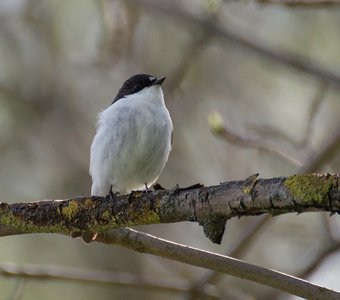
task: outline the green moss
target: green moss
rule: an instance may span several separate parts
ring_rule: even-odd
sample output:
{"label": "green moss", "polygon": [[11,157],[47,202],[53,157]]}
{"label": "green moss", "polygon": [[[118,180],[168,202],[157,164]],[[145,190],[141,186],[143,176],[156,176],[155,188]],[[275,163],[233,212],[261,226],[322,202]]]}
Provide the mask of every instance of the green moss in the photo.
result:
{"label": "green moss", "polygon": [[106,220],[110,220],[110,212],[107,210],[103,212],[101,216],[102,219]]}
{"label": "green moss", "polygon": [[[160,223],[160,219],[159,215],[155,212],[151,212],[151,211],[146,210],[144,211],[140,211],[135,214],[131,211],[130,212],[131,220],[132,218],[133,222],[127,222],[129,223],[125,226],[134,226],[137,224],[143,225]],[[116,223],[118,223],[117,226],[120,227],[119,222]]]}
{"label": "green moss", "polygon": [[33,233],[36,232],[51,232],[49,233],[57,232],[61,232],[65,231],[62,225],[58,225],[52,226],[53,225],[45,226],[41,226],[33,224],[33,222],[29,220],[28,221],[19,217],[15,216],[10,207],[8,204],[2,203],[0,209],[0,222],[1,224],[13,226],[13,227],[18,229],[23,232]]}
{"label": "green moss", "polygon": [[70,220],[71,219],[75,216],[78,211],[79,207],[79,206],[77,202],[78,201],[73,200],[69,201],[67,206],[62,207],[62,215],[66,217],[66,218]]}
{"label": "green moss", "polygon": [[314,201],[319,203],[327,199],[328,195],[327,195],[333,185],[334,186],[336,183],[337,179],[332,176],[326,175],[310,174],[305,175],[296,175],[289,177],[285,181],[285,186],[290,190],[294,197],[294,198],[302,200],[306,202],[309,201]]}
{"label": "green moss", "polygon": [[[16,219],[8,204],[6,203],[1,203],[0,206],[0,223],[6,225],[12,225],[13,223],[17,223],[16,220]],[[13,226],[15,226],[14,224]]]}
{"label": "green moss", "polygon": [[88,209],[90,209],[94,207],[95,205],[94,201],[90,198],[87,198],[84,203],[84,207]]}
{"label": "green moss", "polygon": [[[16,215],[12,210],[13,208],[6,203],[0,203],[0,224],[13,226],[23,232],[28,232],[32,233],[39,232],[51,233],[56,232],[66,232],[78,229],[78,227],[72,228],[70,222],[71,221],[77,222],[77,220],[72,220],[76,217],[80,210],[88,209],[92,209],[95,205],[94,201],[87,199],[81,202],[74,198],[58,208],[57,208],[61,216],[47,224],[42,220],[33,218],[31,219],[21,214]],[[109,209],[104,210],[98,220],[94,216],[88,223],[88,229],[94,231],[103,231],[124,226],[132,226],[134,225],[158,223],[161,221],[158,213],[159,209],[159,201],[156,201],[154,209],[150,209],[148,203],[138,202],[140,205],[123,210],[116,215],[111,215],[111,210]]]}
{"label": "green moss", "polygon": [[154,212],[155,213],[148,213],[146,216],[145,220],[142,221],[145,221],[145,224],[155,224],[160,223],[160,218],[158,214]]}

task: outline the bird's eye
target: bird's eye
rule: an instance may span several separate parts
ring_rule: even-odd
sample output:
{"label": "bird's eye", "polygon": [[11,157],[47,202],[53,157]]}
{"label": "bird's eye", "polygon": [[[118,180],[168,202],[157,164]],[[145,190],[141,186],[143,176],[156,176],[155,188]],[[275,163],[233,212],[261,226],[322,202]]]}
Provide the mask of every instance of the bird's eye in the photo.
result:
{"label": "bird's eye", "polygon": [[156,78],[154,77],[149,77],[149,79],[151,82],[156,80]]}

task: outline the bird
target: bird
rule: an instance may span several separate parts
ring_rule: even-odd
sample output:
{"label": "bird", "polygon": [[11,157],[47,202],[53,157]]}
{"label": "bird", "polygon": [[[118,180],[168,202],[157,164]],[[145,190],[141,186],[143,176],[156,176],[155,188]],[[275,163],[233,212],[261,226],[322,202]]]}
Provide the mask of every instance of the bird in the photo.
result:
{"label": "bird", "polygon": [[[162,88],[162,84],[167,77],[158,78],[148,74],[137,74],[126,80],[120,88],[111,105],[99,114],[96,133],[93,140],[90,151],[90,165],[89,172],[92,178],[91,196],[105,196],[115,193],[123,195],[127,194],[134,190],[138,190],[150,187],[156,182],[166,164],[172,147],[173,133],[173,124],[168,110],[165,104]],[[82,238],[85,243],[89,243],[96,238],[97,233],[87,232],[82,232]]]}

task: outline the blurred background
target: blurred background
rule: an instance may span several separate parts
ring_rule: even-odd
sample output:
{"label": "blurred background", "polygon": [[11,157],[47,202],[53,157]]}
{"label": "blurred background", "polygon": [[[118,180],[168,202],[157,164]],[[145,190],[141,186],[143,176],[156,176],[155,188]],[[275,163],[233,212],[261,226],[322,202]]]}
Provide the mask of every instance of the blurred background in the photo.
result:
{"label": "blurred background", "polygon": [[[179,1],[0,0],[0,185],[1,201],[14,202],[68,198],[79,195],[89,195],[91,183],[88,173],[90,145],[94,134],[97,114],[108,106],[124,80],[137,73],[149,73],[156,76],[168,76],[163,86],[166,102],[174,123],[174,145],[168,162],[158,182],[168,188],[199,183],[214,185],[224,181],[244,179],[255,172],[266,178],[281,176],[310,171],[337,172],[340,166],[340,157],[337,152],[340,143],[339,100],[340,74],[340,7],[328,5],[312,6],[286,6],[259,1],[184,0]],[[63,235],[35,234],[0,238],[0,299],[39,299],[150,299],[294,299],[289,295],[246,281],[122,248],[95,244],[87,245]],[[212,244],[204,235],[201,227],[195,223],[143,226],[136,229],[173,241],[215,252],[231,255],[256,264],[292,274],[339,291],[340,250],[339,217],[318,213],[292,214],[273,218],[255,217],[230,220],[221,246]],[[50,272],[58,274],[60,278],[33,280],[17,272],[10,277],[3,272],[9,264],[44,274]]]}

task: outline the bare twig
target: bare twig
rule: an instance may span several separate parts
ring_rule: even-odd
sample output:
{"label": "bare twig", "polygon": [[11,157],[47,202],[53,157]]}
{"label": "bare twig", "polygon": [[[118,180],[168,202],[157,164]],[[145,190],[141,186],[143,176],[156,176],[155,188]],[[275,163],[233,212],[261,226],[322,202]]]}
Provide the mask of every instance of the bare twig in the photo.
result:
{"label": "bare twig", "polygon": [[303,280],[275,271],[254,265],[235,259],[225,256],[170,242],[156,237],[127,228],[112,231],[108,233],[99,234],[97,240],[104,243],[116,245],[117,244],[133,249],[139,252],[151,254],[193,265],[218,271],[227,274],[259,283],[308,299],[340,299],[340,293],[315,285]]}

